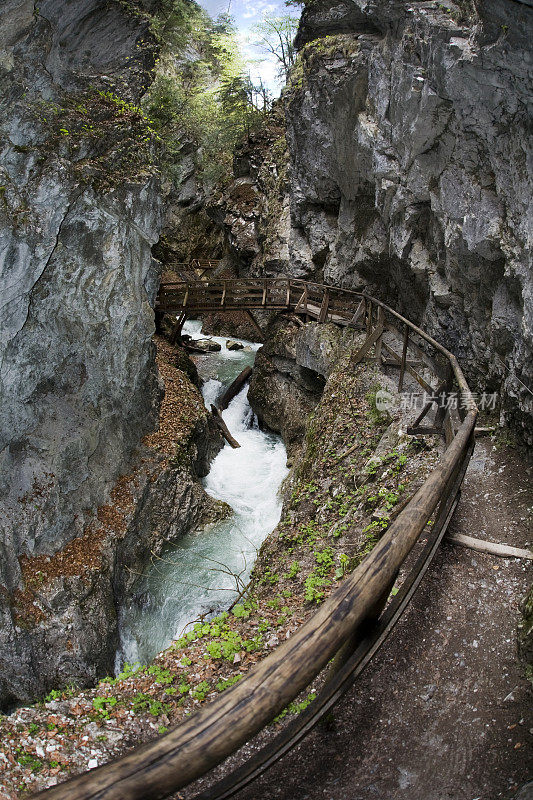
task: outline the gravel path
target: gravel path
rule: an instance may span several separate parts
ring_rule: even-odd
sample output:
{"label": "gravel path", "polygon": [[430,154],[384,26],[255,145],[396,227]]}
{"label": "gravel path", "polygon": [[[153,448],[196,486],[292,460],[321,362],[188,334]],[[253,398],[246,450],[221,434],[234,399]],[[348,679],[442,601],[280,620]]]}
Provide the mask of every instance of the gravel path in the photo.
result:
{"label": "gravel path", "polygon": [[[531,689],[516,658],[516,626],[519,605],[531,580],[530,562],[492,557],[445,542],[403,619],[367,671],[337,709],[330,727],[321,726],[261,779],[238,795],[239,800],[296,800],[478,800],[512,799],[533,775],[532,743],[533,723]],[[479,440],[465,480],[461,502],[449,530],[520,547],[531,546],[532,469],[511,448],[495,449],[489,439]],[[533,799],[533,784],[520,792],[520,800]]]}

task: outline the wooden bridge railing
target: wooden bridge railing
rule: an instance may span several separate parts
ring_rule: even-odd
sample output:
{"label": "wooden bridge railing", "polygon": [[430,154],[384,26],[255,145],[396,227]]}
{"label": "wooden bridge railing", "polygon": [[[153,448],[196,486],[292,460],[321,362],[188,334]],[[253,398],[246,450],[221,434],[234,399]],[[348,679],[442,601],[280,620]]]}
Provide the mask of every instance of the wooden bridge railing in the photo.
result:
{"label": "wooden bridge railing", "polygon": [[[439,392],[445,399],[455,387],[461,399],[456,422],[449,409],[438,408],[431,432],[443,425],[448,445],[438,465],[361,564],[336,589],[313,616],[271,654],[252,669],[247,676],[168,733],[122,757],[43,793],[50,800],[154,800],[170,796],[218,764],[264,727],[302,691],[348,641],[353,644],[355,633],[366,620],[375,620],[377,599],[387,597],[400,567],[431,519],[435,551],[455,506],[456,498],[472,449],[477,410],[464,375],[454,355],[418,327],[379,300],[364,294],[322,285],[284,279],[248,280],[167,284],[161,287],[157,308],[174,313],[240,308],[287,309],[325,323],[326,319],[366,331],[365,341],[353,361],[367,357],[384,358],[397,367],[400,389],[409,374],[431,393]],[[433,405],[430,398],[415,425],[417,427]]]}

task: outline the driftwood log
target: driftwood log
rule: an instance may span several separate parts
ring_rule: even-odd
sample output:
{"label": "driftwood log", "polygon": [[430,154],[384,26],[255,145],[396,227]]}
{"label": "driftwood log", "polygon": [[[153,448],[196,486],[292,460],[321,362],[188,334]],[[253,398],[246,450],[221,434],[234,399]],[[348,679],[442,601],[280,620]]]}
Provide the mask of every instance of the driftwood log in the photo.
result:
{"label": "driftwood log", "polygon": [[226,424],[223,419],[220,411],[215,405],[211,404],[211,411],[214,417],[216,422],[222,433],[222,434],[231,447],[235,449],[240,448],[240,445],[237,441],[231,434]]}
{"label": "driftwood log", "polygon": [[517,558],[533,560],[533,551],[514,547],[508,545],[490,542],[461,534],[455,534],[447,537],[448,542],[466,547],[487,554],[507,558]]}
{"label": "driftwood log", "polygon": [[225,391],[217,402],[218,409],[222,411],[226,409],[233,398],[240,392],[242,388],[250,378],[252,373],[252,368],[247,365]]}

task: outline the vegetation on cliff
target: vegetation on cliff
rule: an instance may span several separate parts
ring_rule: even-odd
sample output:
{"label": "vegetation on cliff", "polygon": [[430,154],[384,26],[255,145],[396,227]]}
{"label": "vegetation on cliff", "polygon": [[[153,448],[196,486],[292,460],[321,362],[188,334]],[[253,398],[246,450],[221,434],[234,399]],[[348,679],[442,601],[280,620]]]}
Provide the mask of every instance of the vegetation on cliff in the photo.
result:
{"label": "vegetation on cliff", "polygon": [[165,5],[165,10],[156,16],[152,26],[160,40],[160,51],[155,67],[155,79],[143,99],[143,107],[166,146],[164,163],[171,175],[179,175],[180,154],[192,145],[201,153],[198,158],[198,173],[203,183],[209,186],[229,170],[236,142],[258,126],[269,108],[268,94],[262,84],[255,86],[250,79],[232,18],[223,13],[214,21],[201,7],[191,0],[174,0]]}

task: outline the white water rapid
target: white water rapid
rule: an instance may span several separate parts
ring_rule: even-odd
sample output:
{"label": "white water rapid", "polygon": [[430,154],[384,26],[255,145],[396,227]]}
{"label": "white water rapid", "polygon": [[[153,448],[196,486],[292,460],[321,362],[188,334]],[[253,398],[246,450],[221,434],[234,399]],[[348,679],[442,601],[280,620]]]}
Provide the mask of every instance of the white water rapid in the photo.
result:
{"label": "white water rapid", "polygon": [[[163,553],[162,559],[152,563],[136,588],[136,595],[129,607],[122,609],[120,616],[120,649],[117,655],[117,671],[124,662],[144,664],[166,647],[202,614],[218,613],[232,603],[236,596],[236,574],[242,584],[247,581],[261,543],[278,523],[281,511],[279,492],[280,485],[287,472],[285,447],[280,437],[260,430],[248,402],[246,386],[231,402],[223,417],[230,431],[242,447],[233,450],[227,443],[213,461],[210,472],[203,481],[206,491],[212,496],[229,504],[235,512],[230,518],[186,535],[177,543]],[[222,346],[222,351],[199,356],[196,360],[199,373],[205,382],[202,391],[207,408],[247,365],[252,365],[259,345],[243,341],[246,350],[227,351],[224,337],[210,337]],[[185,323],[183,332],[201,339],[201,323],[196,320]]]}

